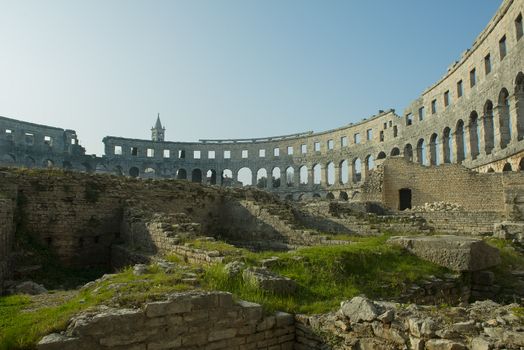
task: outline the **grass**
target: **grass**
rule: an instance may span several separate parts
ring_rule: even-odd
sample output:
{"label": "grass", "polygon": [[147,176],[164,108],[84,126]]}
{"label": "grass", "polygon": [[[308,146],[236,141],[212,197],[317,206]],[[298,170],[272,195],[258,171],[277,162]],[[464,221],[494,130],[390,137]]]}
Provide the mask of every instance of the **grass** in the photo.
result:
{"label": "grass", "polygon": [[244,261],[249,265],[254,265],[262,259],[277,255],[280,259],[277,265],[271,267],[272,271],[297,281],[298,291],[290,296],[280,296],[258,290],[257,288],[244,282],[241,277],[229,278],[222,265],[215,265],[207,269],[204,278],[205,288],[230,291],[239,298],[263,304],[269,311],[280,310],[297,313],[320,313],[335,309],[341,301],[363,293],[372,298],[391,298],[400,295],[406,286],[429,275],[443,275],[449,271],[413,256],[396,247],[384,244],[387,237],[378,237],[374,238],[363,238],[350,245],[304,248],[292,253],[249,253],[244,256]]}
{"label": "grass", "polygon": [[511,274],[511,271],[518,270],[524,270],[524,256],[515,249],[511,242],[502,239],[490,238],[486,242],[500,250],[501,264],[491,269],[495,274],[496,285],[497,284],[506,289],[513,289],[519,281]]}

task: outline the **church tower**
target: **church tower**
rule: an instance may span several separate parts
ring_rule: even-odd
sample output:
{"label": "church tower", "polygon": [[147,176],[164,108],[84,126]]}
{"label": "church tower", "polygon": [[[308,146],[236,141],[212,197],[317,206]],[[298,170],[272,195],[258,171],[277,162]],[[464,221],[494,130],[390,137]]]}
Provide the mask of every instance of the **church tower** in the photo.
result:
{"label": "church tower", "polygon": [[152,134],[152,141],[156,141],[161,142],[165,141],[165,129],[162,125],[159,116],[159,112],[157,118],[155,125],[151,130]]}

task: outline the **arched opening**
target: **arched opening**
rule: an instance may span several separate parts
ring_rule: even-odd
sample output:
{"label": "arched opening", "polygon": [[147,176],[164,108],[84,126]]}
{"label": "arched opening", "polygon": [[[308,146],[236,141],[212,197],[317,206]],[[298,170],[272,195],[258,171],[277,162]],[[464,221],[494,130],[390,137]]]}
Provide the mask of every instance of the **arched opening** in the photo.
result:
{"label": "arched opening", "polygon": [[398,147],[395,147],[391,150],[390,155],[393,156],[400,156],[400,151]]}
{"label": "arched opening", "polygon": [[257,187],[260,188],[266,188],[268,184],[267,183],[267,170],[264,168],[260,168],[257,172]]}
{"label": "arched opening", "polygon": [[375,168],[375,163],[374,158],[372,155],[368,155],[365,159],[365,175],[366,177],[370,174],[368,173]]}
{"label": "arched opening", "polygon": [[113,170],[113,174],[117,176],[123,176],[123,171],[121,166],[115,166]]}
{"label": "arched opening", "polygon": [[1,163],[4,165],[8,165],[9,166],[15,164],[16,160],[15,156],[11,154],[4,154],[1,159]]}
{"label": "arched opening", "polygon": [[522,140],[524,137],[524,73],[520,71],[517,75],[515,82],[515,91],[516,107],[518,131],[518,140]]}
{"label": "arched opening", "polygon": [[349,197],[347,193],[348,192],[341,191],[339,194],[339,199],[341,200],[348,201]]}
{"label": "arched opening", "polygon": [[512,171],[512,167],[510,163],[505,163],[505,164],[502,171],[505,172],[510,172]]}
{"label": "arched opening", "polygon": [[237,174],[237,181],[241,182],[242,184],[242,186],[248,186],[252,185],[252,173],[251,169],[247,168],[248,167],[244,167],[240,169],[239,170]]}
{"label": "arched opening", "polygon": [[452,151],[451,153],[452,147],[452,142],[451,131],[449,127],[446,127],[443,131],[442,141],[443,155],[443,162],[447,164],[452,162]]}
{"label": "arched opening", "polygon": [[496,171],[494,169],[490,167],[489,169],[488,167],[487,173],[493,173]]}
{"label": "arched opening", "polygon": [[300,185],[304,185],[308,184],[308,171],[307,166],[304,165],[299,168],[299,179]]}
{"label": "arched opening", "polygon": [[224,169],[221,173],[221,184],[224,186],[232,186],[234,181],[233,180],[233,172],[229,169]]}
{"label": "arched opening", "polygon": [[353,180],[353,183],[357,183],[361,181],[362,177],[362,166],[360,158],[357,158],[353,160],[352,167],[353,172],[352,176]]}
{"label": "arched opening", "polygon": [[62,168],[66,170],[72,170],[73,166],[72,166],[71,162],[67,161],[64,161],[62,165]]}
{"label": "arched opening", "polygon": [[386,153],[382,151],[377,155],[377,160],[385,159],[386,157]]}
{"label": "arched opening", "polygon": [[493,104],[489,99],[484,106],[484,119],[483,123],[484,133],[484,147],[486,154],[491,154],[495,144],[494,128],[493,109]]}
{"label": "arched opening", "polygon": [[413,150],[412,145],[408,143],[408,144],[405,145],[404,150],[404,158],[409,161],[413,161]]}
{"label": "arched opening", "polygon": [[343,184],[347,184],[349,181],[349,164],[347,160],[342,160],[344,161],[340,162],[340,183]]}
{"label": "arched opening", "polygon": [[187,178],[187,171],[184,169],[178,169],[176,173],[176,179],[182,179],[186,180]]}
{"label": "arched opening", "polygon": [[329,162],[327,165],[326,169],[327,173],[326,175],[327,181],[327,185],[330,186],[334,184],[335,180],[335,167],[333,162]]}
{"label": "arched opening", "polygon": [[202,181],[202,171],[199,169],[193,169],[193,170],[191,174],[191,181],[197,183],[201,183]]}
{"label": "arched opening", "polygon": [[399,210],[404,211],[402,210],[411,209],[412,207],[412,193],[411,189],[407,188],[403,188],[399,190]]}
{"label": "arched opening", "polygon": [[134,178],[138,177],[139,175],[139,171],[138,167],[131,167],[129,170],[129,175]]}
{"label": "arched opening", "polygon": [[469,136],[470,142],[469,146],[470,154],[473,160],[477,158],[480,153],[480,142],[479,144],[480,136],[480,124],[478,119],[478,115],[476,111],[473,111],[469,118]]}
{"label": "arched opening", "polygon": [[321,165],[319,164],[315,164],[313,167],[313,184],[320,184],[321,182]]}
{"label": "arched opening", "polygon": [[521,158],[519,162],[518,169],[520,171],[524,170],[524,158]]}
{"label": "arched opening", "polygon": [[290,166],[286,168],[286,183],[287,187],[292,187],[294,184],[294,168]]}
{"label": "arched opening", "polygon": [[334,200],[335,198],[334,194],[330,192],[328,194],[327,192],[326,199],[330,200]]}
{"label": "arched opening", "polygon": [[426,147],[424,139],[419,139],[418,143],[417,141],[417,149],[416,147],[417,154],[417,162],[422,165],[426,165],[427,164]]}
{"label": "arched opening", "polygon": [[148,167],[144,169],[143,177],[148,178],[154,178],[156,173],[156,170],[154,168]]}
{"label": "arched opening", "polygon": [[503,148],[507,147],[511,139],[512,129],[510,111],[510,100],[508,90],[504,88],[500,91],[498,103],[499,103],[498,109],[499,115],[499,119],[500,131],[499,129],[500,137],[500,147]]}
{"label": "arched opening", "polygon": [[275,188],[279,188],[281,185],[281,172],[279,167],[275,167],[272,171],[272,187]]}
{"label": "arched opening", "polygon": [[440,156],[438,144],[439,144],[438,135],[435,133],[431,135],[430,140],[429,148],[430,154],[430,165],[439,165],[439,160]]}
{"label": "arched opening", "polygon": [[316,193],[314,193],[312,197],[315,198],[320,199],[321,198],[320,194]]}
{"label": "arched opening", "polygon": [[465,148],[464,137],[464,123],[462,120],[458,120],[457,125],[456,123],[455,142],[457,163],[460,164],[463,160],[464,162],[466,152]]}
{"label": "arched opening", "polygon": [[211,185],[216,185],[217,183],[217,174],[216,170],[212,169],[211,169],[207,171],[206,176],[206,182]]}

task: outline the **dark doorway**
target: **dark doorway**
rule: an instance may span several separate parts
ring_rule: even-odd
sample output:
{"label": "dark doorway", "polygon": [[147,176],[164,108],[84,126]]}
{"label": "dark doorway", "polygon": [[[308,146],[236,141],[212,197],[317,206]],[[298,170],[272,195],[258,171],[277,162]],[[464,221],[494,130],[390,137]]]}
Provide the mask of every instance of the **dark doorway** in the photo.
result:
{"label": "dark doorway", "polygon": [[399,190],[399,210],[411,209],[412,207],[412,193],[411,189],[407,189],[405,188]]}

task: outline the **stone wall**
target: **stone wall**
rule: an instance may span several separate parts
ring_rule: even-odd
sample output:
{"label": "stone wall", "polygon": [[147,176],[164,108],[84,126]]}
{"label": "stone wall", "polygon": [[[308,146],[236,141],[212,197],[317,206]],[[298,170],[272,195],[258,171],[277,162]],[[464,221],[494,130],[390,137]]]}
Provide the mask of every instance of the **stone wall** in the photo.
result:
{"label": "stone wall", "polygon": [[461,235],[492,235],[494,231],[494,223],[500,222],[502,219],[501,214],[496,212],[475,212],[453,211],[448,211],[446,212],[419,212],[415,213],[416,216],[423,218],[427,221],[428,226],[432,227],[436,232],[445,233],[451,233]]}
{"label": "stone wall", "polygon": [[3,285],[5,280],[9,278],[12,270],[10,265],[10,257],[12,249],[14,229],[13,213],[13,203],[11,199],[5,198],[1,198],[0,201],[0,296],[3,292]]}
{"label": "stone wall", "polygon": [[261,305],[242,301],[233,301],[231,294],[219,292],[193,292],[171,295],[167,301],[147,303],[142,309],[106,309],[97,313],[83,314],[72,319],[65,334],[52,334],[42,339],[36,348],[40,350],[119,349],[146,349],[150,350],[171,349],[183,349],[187,350],[206,349],[211,350],[260,349],[289,350],[293,349],[295,334],[294,319],[292,315],[280,312],[272,315],[264,315]]}

